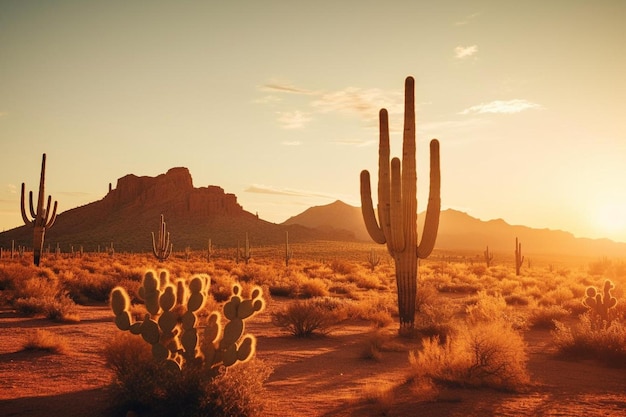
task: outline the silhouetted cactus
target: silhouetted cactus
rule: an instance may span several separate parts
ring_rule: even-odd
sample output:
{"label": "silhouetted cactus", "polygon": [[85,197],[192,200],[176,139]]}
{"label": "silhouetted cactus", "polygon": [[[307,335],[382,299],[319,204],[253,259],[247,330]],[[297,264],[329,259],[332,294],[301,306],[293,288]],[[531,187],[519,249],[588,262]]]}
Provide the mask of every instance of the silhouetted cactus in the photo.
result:
{"label": "silhouetted cactus", "polygon": [[369,253],[367,258],[370,269],[372,272],[376,269],[374,268],[379,265],[380,261],[380,256],[376,253],[374,249],[372,248]]}
{"label": "silhouetted cactus", "polygon": [[290,246],[289,241],[289,235],[287,230],[285,233],[285,264],[288,268],[289,264],[289,261],[292,259],[293,255],[293,251]]}
{"label": "silhouetted cactus", "polygon": [[486,266],[489,267],[491,266],[491,262],[493,261],[493,253],[490,253],[489,248],[488,246],[487,246],[485,251],[483,252],[485,261],[486,262]]}
{"label": "silhouetted cactus", "polygon": [[152,237],[153,249],[153,253],[156,258],[160,261],[164,261],[172,254],[173,244],[170,243],[170,235],[167,231],[166,225],[163,214],[161,214],[160,221],[160,225],[158,237],[158,240],[155,240],[155,236],[154,232],[151,232]]}
{"label": "silhouetted cactus", "polygon": [[[251,258],[251,250],[248,233],[246,233],[245,238],[245,242],[243,250],[240,254],[239,256],[244,260],[245,264],[248,264]],[[238,245],[238,252],[239,250],[239,243]]]}
{"label": "silhouetted cactus", "polygon": [[212,376],[217,375],[220,367],[246,361],[252,357],[255,351],[256,341],[253,335],[245,334],[245,321],[265,308],[261,289],[257,286],[252,290],[251,297],[247,299],[242,298],[240,285],[235,284],[232,289],[232,295],[223,307],[223,315],[227,320],[227,324],[222,326],[222,314],[213,311],[201,325],[198,313],[202,310],[207,299],[210,279],[207,275],[198,275],[192,278],[188,284],[183,280],[172,282],[166,270],[160,270],[158,277],[155,271],[147,270],[138,294],[144,300],[147,313],[142,321],[133,322],[130,312],[130,298],[124,288],[118,286],[112,290],[110,304],[115,317],[115,323],[118,329],[142,336],[143,340],[151,345],[153,358],[172,371],[180,371],[187,367],[200,367]]}
{"label": "silhouetted cactus", "polygon": [[586,296],[583,301],[584,305],[599,316],[604,321],[610,321],[609,313],[617,304],[617,299],[610,294],[611,290],[615,288],[614,284],[609,280],[605,280],[602,293],[594,287],[588,287],[586,290]]}
{"label": "silhouetted cactus", "polygon": [[44,152],[42,159],[39,190],[36,210],[33,203],[33,192],[29,190],[29,204],[31,219],[27,216],[25,201],[25,183],[22,183],[21,192],[21,213],[23,221],[27,226],[32,225],[34,229],[33,247],[34,265],[39,266],[45,238],[45,231],[53,225],[56,218],[57,204],[55,200],[51,213],[51,205],[52,197],[48,196],[46,205],[44,208],[45,189],[45,173],[46,155]]}
{"label": "silhouetted cactus", "polygon": [[418,258],[423,259],[428,257],[433,249],[437,234],[440,212],[440,179],[439,142],[434,138],[430,143],[430,189],[423,235],[418,246],[417,219],[417,189],[414,93],[414,78],[407,77],[405,83],[405,95],[404,128],[402,162],[397,158],[390,159],[388,117],[386,109],[380,109],[380,135],[378,177],[378,222],[375,214],[371,196],[370,177],[368,170],[362,171],[360,176],[362,212],[366,227],[373,240],[380,244],[386,244],[395,264],[401,330],[414,328],[418,270]]}
{"label": "silhouetted cactus", "polygon": [[521,267],[522,266],[524,261],[524,257],[522,254],[522,247],[521,242],[518,242],[518,238],[516,236],[515,247],[515,265],[516,275],[520,275],[520,271]]}

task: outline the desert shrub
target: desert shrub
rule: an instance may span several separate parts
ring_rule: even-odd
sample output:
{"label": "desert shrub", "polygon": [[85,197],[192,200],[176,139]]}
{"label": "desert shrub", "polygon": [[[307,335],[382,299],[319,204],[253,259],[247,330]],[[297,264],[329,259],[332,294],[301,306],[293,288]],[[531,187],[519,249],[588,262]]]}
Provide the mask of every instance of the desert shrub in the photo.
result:
{"label": "desert shrub", "polygon": [[318,278],[306,279],[300,286],[299,291],[300,297],[304,298],[321,297],[325,297],[329,295],[328,287],[324,281]]}
{"label": "desert shrub", "polygon": [[35,331],[29,332],[26,339],[22,345],[22,350],[34,351],[43,351],[53,353],[65,353],[68,349],[68,342],[64,337],[46,330],[36,329]]}
{"label": "desert shrub", "polygon": [[330,269],[337,274],[347,275],[352,273],[356,271],[356,266],[352,263],[347,261],[338,259],[333,259],[329,264]]}
{"label": "desert shrub", "polygon": [[175,372],[161,365],[153,359],[150,346],[129,333],[118,333],[105,347],[106,364],[115,372],[112,389],[116,402],[120,407],[137,411],[149,411],[156,416],[199,416],[203,415],[218,416],[262,416],[265,390],[264,384],[271,372],[271,368],[259,359],[221,370],[216,377],[210,378],[198,369],[193,367],[185,368],[184,372]]}
{"label": "desert shrub", "polygon": [[526,368],[526,360],[525,345],[521,335],[505,323],[498,321],[482,322],[469,327],[461,333],[443,343],[436,337],[424,340],[422,350],[411,352],[409,358],[412,371],[412,375],[415,380],[432,380],[437,383],[447,385],[477,387],[486,387],[513,391],[521,388],[529,382],[529,377]]}
{"label": "desert shrub", "polygon": [[437,337],[441,342],[445,342],[450,335],[455,332],[455,327],[454,320],[455,310],[450,301],[441,298],[436,301],[432,300],[431,302],[421,305],[416,315],[414,331],[418,336],[430,338],[431,337]]}
{"label": "desert shrub", "polygon": [[378,361],[382,359],[383,352],[402,351],[406,350],[403,345],[395,340],[395,336],[387,332],[382,331],[379,329],[375,329],[369,336],[365,342],[361,355],[362,358],[368,360],[373,360]]}
{"label": "desert shrub", "polygon": [[579,322],[570,327],[559,321],[555,321],[555,329],[552,333],[554,343],[557,349],[557,354],[564,357],[596,359],[612,367],[626,367],[626,327],[619,319],[611,322],[598,322],[589,312],[579,316]]}
{"label": "desert shrub", "polygon": [[37,297],[19,298],[14,301],[14,307],[18,313],[27,316],[31,316],[42,315],[48,319],[61,322],[79,322],[80,320],[76,305],[71,298],[66,295],[62,296],[55,296]]}
{"label": "desert shrub", "polygon": [[534,329],[555,329],[555,321],[559,321],[563,320],[571,315],[570,311],[559,305],[543,306],[538,306],[536,305],[530,309],[527,318],[527,327]]}
{"label": "desert shrub", "polygon": [[328,334],[338,323],[346,318],[346,313],[345,308],[341,303],[330,297],[324,298],[314,298],[303,300],[295,300],[291,302],[283,309],[272,314],[272,321],[275,326],[282,328],[297,337],[309,337],[315,334]]}

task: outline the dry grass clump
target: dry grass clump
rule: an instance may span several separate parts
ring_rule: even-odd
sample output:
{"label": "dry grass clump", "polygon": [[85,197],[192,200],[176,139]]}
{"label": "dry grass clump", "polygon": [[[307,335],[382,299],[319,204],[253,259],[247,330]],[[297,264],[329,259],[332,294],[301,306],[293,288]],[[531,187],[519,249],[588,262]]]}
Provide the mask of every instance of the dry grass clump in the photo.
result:
{"label": "dry grass clump", "polygon": [[62,336],[46,330],[38,329],[28,333],[27,338],[22,345],[22,350],[27,351],[42,351],[61,354],[62,353],[66,353],[68,349],[68,341]]}
{"label": "dry grass clump", "polygon": [[310,337],[315,334],[325,335],[329,333],[334,327],[347,318],[347,312],[345,304],[339,300],[328,297],[322,298],[314,298],[303,300],[295,300],[291,302],[283,309],[272,314],[272,323],[276,326],[284,329],[296,337]]}
{"label": "dry grass clump", "polygon": [[306,279],[306,280],[300,284],[298,294],[302,298],[325,297],[329,295],[328,285],[322,279],[316,278]]}
{"label": "dry grass clump", "polygon": [[501,321],[493,321],[474,324],[448,339],[443,343],[436,337],[424,340],[422,349],[410,353],[409,359],[414,381],[429,380],[439,384],[467,387],[487,387],[501,390],[516,391],[528,384],[529,376],[526,367],[527,360],[524,341],[521,335],[507,324]]}
{"label": "dry grass clump", "polygon": [[626,367],[626,326],[619,320],[614,320],[610,322],[596,320],[589,312],[581,315],[578,322],[570,327],[559,321],[555,321],[555,329],[552,333],[554,343],[560,356],[577,359],[583,358],[590,359],[596,359],[611,367],[620,368]]}
{"label": "dry grass clump", "polygon": [[223,370],[217,377],[209,378],[198,369],[191,367],[182,372],[174,372],[159,365],[152,357],[150,345],[127,333],[118,333],[105,347],[105,356],[108,366],[114,371],[113,390],[115,401],[123,413],[130,410],[137,412],[147,412],[151,415],[162,416],[186,417],[206,415],[223,417],[232,416],[262,416],[265,390],[264,385],[272,370],[264,362],[255,359]]}
{"label": "dry grass clump", "polygon": [[529,310],[526,320],[527,328],[536,329],[548,329],[555,330],[555,321],[561,321],[571,316],[571,312],[565,308],[559,305],[543,306],[539,306],[535,301]]}
{"label": "dry grass clump", "polygon": [[368,360],[381,361],[384,352],[398,352],[405,351],[406,349],[403,344],[399,343],[396,339],[398,333],[391,333],[383,331],[380,329],[376,329],[370,334],[365,343],[361,355],[362,358]]}

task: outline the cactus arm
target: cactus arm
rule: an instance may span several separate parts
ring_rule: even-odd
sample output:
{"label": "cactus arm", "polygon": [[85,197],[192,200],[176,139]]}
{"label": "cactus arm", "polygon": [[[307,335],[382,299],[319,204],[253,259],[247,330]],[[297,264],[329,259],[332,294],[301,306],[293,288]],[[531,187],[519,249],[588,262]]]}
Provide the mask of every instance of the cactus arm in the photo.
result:
{"label": "cactus arm", "polygon": [[[381,244],[386,243],[386,239],[382,229],[378,224],[374,211],[371,194],[370,176],[368,170],[362,170],[360,177],[360,186],[361,204],[362,214],[366,228],[370,236],[376,243]],[[379,214],[380,216],[380,209]]]}
{"label": "cactus arm", "polygon": [[393,158],[391,162],[391,192],[389,216],[391,224],[391,240],[388,244],[389,251],[393,254],[404,250],[406,244],[405,239],[405,231],[403,215],[403,196],[400,160],[397,158]]}
{"label": "cactus arm", "polygon": [[388,242],[391,235],[390,202],[391,195],[390,186],[391,182],[390,163],[390,143],[388,121],[388,113],[386,109],[379,110],[379,155],[378,166],[379,170],[378,181],[378,212],[381,228]]}
{"label": "cactus arm", "polygon": [[438,231],[441,205],[440,190],[440,168],[439,145],[438,140],[434,139],[430,143],[430,178],[429,195],[423,233],[417,251],[419,258],[424,259],[430,255],[434,247]]}
{"label": "cactus arm", "polygon": [[21,212],[22,218],[26,226],[27,225],[31,225],[33,222],[33,220],[30,220],[26,212],[25,203],[25,185],[26,184],[22,183],[21,194]]}
{"label": "cactus arm", "polygon": [[[57,209],[58,205],[56,200],[53,206],[52,214],[49,216],[45,226],[47,228],[51,228],[54,223],[56,219]],[[51,197],[49,196],[48,204],[48,208],[49,208],[50,202]],[[49,210],[47,210],[47,213],[49,213]]]}

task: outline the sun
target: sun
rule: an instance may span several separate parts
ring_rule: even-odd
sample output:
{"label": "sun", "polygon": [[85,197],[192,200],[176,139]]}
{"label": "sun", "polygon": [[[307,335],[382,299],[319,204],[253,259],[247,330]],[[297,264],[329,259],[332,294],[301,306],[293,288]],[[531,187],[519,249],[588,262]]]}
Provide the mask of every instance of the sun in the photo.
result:
{"label": "sun", "polygon": [[605,204],[598,208],[593,219],[599,231],[608,235],[608,236],[620,234],[626,231],[626,206],[612,203],[610,204]]}

